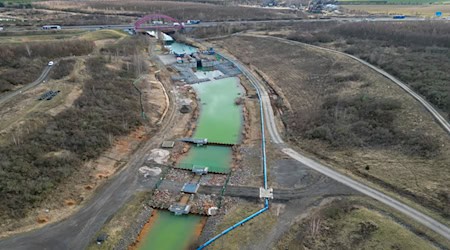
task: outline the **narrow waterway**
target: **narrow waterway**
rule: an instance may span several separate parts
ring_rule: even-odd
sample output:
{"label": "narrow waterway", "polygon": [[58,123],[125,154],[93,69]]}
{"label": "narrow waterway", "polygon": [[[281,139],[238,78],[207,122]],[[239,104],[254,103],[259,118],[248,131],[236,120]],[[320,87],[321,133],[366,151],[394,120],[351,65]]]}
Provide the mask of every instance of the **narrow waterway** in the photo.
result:
{"label": "narrow waterway", "polygon": [[[241,134],[243,119],[242,107],[235,102],[239,98],[244,94],[238,78],[232,77],[200,83],[193,86],[197,93],[199,99],[200,111],[200,115],[194,135],[195,138],[206,138],[211,142],[234,144],[238,143],[241,139]],[[176,216],[167,211],[156,211],[154,220],[148,233],[139,245],[139,250],[175,250],[186,249],[196,236],[197,227],[200,225],[202,217],[191,215]],[[232,162],[232,151],[231,147],[221,146],[207,146],[199,147],[193,146],[176,167],[186,169],[192,169],[193,165],[207,166],[210,172],[223,173],[229,173]]]}
{"label": "narrow waterway", "polygon": [[202,217],[193,215],[185,216],[176,216],[168,211],[158,211],[155,216],[154,221],[147,235],[140,244],[139,250],[180,250],[188,247],[196,233],[195,227],[201,222]]}
{"label": "narrow waterway", "polygon": [[242,117],[242,107],[236,104],[235,102],[237,98],[241,97],[242,93],[238,78],[232,77],[193,85],[194,88],[200,101],[200,115],[194,136],[196,138],[206,138],[211,142],[216,142],[233,144],[238,143],[241,135]]}

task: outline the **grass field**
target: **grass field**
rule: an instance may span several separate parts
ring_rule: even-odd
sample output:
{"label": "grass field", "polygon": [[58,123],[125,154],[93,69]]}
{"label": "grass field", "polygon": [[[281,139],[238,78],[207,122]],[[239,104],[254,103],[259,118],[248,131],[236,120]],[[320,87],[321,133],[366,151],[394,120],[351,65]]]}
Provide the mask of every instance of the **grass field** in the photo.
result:
{"label": "grass field", "polygon": [[[293,109],[285,111],[282,117],[287,128],[287,136],[291,143],[315,155],[336,168],[352,173],[368,181],[381,185],[410,198],[414,201],[445,214],[449,212],[446,208],[447,200],[442,195],[446,193],[450,184],[445,176],[449,174],[447,167],[450,163],[450,146],[447,141],[448,135],[436,124],[432,118],[415,100],[389,81],[355,62],[337,55],[303,47],[294,43],[277,41],[271,38],[236,36],[219,43],[245,63],[249,63],[261,71],[267,76],[266,80],[282,92]],[[336,144],[325,142],[333,137],[324,126],[331,120],[333,125],[346,124],[338,129],[339,133],[346,130],[351,125],[342,122],[350,117],[353,109],[340,110],[343,104],[357,96],[364,100],[381,100],[384,104],[395,100],[400,103],[392,117],[392,127],[385,130],[394,129],[397,137],[402,133],[406,133],[403,141],[428,136],[439,142],[438,155],[423,158],[417,154],[410,155],[400,141],[385,144],[389,139],[385,138],[375,143],[367,141],[359,146],[345,146],[354,133],[349,134]],[[308,117],[318,117],[320,129],[305,137],[301,135],[311,121]],[[373,136],[379,132],[365,131],[357,141],[367,136]],[[337,103],[328,98],[335,95],[341,96]],[[324,104],[332,109],[321,111],[318,107]],[[328,139],[316,139],[325,134]],[[323,118],[327,113],[332,115],[328,118]],[[386,113],[383,118],[391,116]],[[413,131],[418,134],[407,134]]]}
{"label": "grass field", "polygon": [[79,38],[84,39],[90,41],[94,41],[108,39],[119,39],[127,36],[128,35],[120,31],[112,30],[97,30],[99,31],[89,32],[84,34]]}
{"label": "grass field", "polygon": [[350,10],[357,12],[364,12],[372,14],[390,15],[399,14],[414,16],[431,17],[435,17],[435,13],[439,11],[442,12],[442,16],[446,17],[450,16],[450,5],[446,4],[426,4],[422,5],[343,5],[344,8]]}
{"label": "grass field", "polygon": [[135,0],[124,2],[116,0],[104,1],[44,1],[35,3],[35,5],[44,8],[59,10],[68,10],[85,13],[101,13],[116,14],[141,15],[155,13],[163,13],[179,20],[198,19],[206,21],[241,20],[276,19],[296,18],[304,16],[304,13],[282,10],[277,10],[257,8],[251,8],[236,6],[225,6],[213,4],[193,2],[159,1],[151,1]]}
{"label": "grass field", "polygon": [[[248,222],[243,226],[239,227],[227,234],[227,236],[220,238],[211,245],[210,249],[250,249],[243,246],[250,247],[257,242],[259,237],[268,233],[277,222],[277,218],[274,211],[266,212]],[[261,206],[253,203],[243,202],[228,211],[224,217],[223,221],[218,226],[216,230],[216,235],[222,231],[261,209]]]}
{"label": "grass field", "polygon": [[416,250],[427,249],[438,249],[428,241],[412,232],[407,228],[384,214],[361,205],[357,205],[351,200],[343,199],[341,200],[336,200],[314,212],[306,219],[299,223],[295,223],[288,233],[278,242],[277,249],[301,249],[300,245],[307,249],[412,249]]}
{"label": "grass field", "polygon": [[75,38],[87,32],[85,31],[74,31],[52,32],[47,32],[35,32],[13,33],[9,33],[12,35],[4,35],[0,36],[0,43],[9,44],[15,44],[31,42],[50,41],[68,39]]}

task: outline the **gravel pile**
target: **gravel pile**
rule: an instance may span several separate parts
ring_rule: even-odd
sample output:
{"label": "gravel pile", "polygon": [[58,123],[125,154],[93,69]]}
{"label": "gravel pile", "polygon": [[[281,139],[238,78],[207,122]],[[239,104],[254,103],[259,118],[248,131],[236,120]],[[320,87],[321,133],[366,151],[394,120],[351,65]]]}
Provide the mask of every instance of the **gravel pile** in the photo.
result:
{"label": "gravel pile", "polygon": [[174,181],[176,182],[183,183],[190,182],[190,181],[192,178],[193,177],[192,172],[184,170],[172,168],[169,171],[165,177],[166,180]]}
{"label": "gravel pile", "polygon": [[218,206],[217,205],[217,196],[213,194],[214,195],[210,195],[198,194],[199,195],[195,195],[193,199],[189,202],[189,205],[191,205],[191,208],[190,212],[196,214],[206,215],[209,208]]}
{"label": "gravel pile", "polygon": [[207,185],[222,186],[224,185],[227,178],[227,175],[219,174],[209,174],[202,177],[199,183],[199,184],[203,185]]}
{"label": "gravel pile", "polygon": [[[261,169],[256,174],[252,172],[252,166],[255,164],[261,164],[260,157],[260,151],[259,147],[250,147],[242,146],[239,148],[241,156],[244,156],[242,161],[239,167],[232,173],[229,181],[229,185],[250,185],[254,179],[260,176],[262,177]],[[260,169],[260,165],[257,167]]]}
{"label": "gravel pile", "polygon": [[180,200],[182,194],[178,193],[174,193],[167,190],[155,190],[155,191],[150,202],[150,205],[155,208],[167,209],[168,207],[174,203],[175,203]]}

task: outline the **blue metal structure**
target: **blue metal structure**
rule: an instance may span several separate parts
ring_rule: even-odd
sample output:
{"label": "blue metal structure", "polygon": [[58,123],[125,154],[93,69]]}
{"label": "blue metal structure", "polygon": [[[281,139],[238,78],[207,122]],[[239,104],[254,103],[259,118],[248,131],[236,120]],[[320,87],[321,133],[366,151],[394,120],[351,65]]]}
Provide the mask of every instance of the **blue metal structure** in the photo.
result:
{"label": "blue metal structure", "polygon": [[[248,74],[246,70],[239,64],[235,62],[227,57],[219,53],[217,54],[231,62],[248,78],[253,86],[256,90],[258,98],[260,109],[261,124],[262,140],[261,142],[262,146],[262,164],[264,180],[264,188],[266,189],[268,188],[267,179],[267,170],[266,151],[265,126],[264,121],[264,117],[263,106],[259,87],[251,79],[255,80],[252,75]],[[265,197],[264,202],[264,208],[263,208],[255,213],[240,221],[235,224],[209,240],[197,248],[197,250],[201,250],[203,249],[221,237],[247,222],[263,213],[269,209],[269,199]]]}

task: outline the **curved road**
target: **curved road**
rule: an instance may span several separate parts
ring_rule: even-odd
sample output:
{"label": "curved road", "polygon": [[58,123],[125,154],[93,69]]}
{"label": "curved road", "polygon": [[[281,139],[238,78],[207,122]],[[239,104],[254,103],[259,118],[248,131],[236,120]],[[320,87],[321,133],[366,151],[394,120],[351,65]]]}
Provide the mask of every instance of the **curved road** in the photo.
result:
{"label": "curved road", "polygon": [[350,178],[299,153],[285,145],[278,132],[276,125],[275,118],[267,91],[264,86],[252,73],[252,72],[236,60],[225,55],[221,54],[220,55],[234,63],[261,92],[263,105],[268,130],[273,143],[278,145],[283,153],[311,168],[341,183],[354,189],[379,201],[393,208],[406,215],[449,240],[450,240],[450,230],[447,226],[393,198],[386,195],[376,190]]}
{"label": "curved road", "polygon": [[38,79],[37,79],[33,82],[26,85],[19,89],[12,91],[0,96],[0,105],[4,104],[5,103],[13,98],[17,95],[26,91],[38,85],[44,81],[47,77],[54,65],[47,65],[42,72]]}
{"label": "curved road", "polygon": [[359,58],[349,54],[331,49],[299,42],[295,41],[288,40],[276,37],[272,37],[275,39],[286,42],[299,44],[305,46],[314,48],[325,51],[334,53],[348,57],[361,63],[368,67],[387,78],[396,84],[404,90],[414,98],[426,108],[440,125],[441,125],[446,132],[450,134],[450,123],[441,115],[439,111],[434,108],[431,104],[418,94],[413,91],[409,86],[385,71]]}

